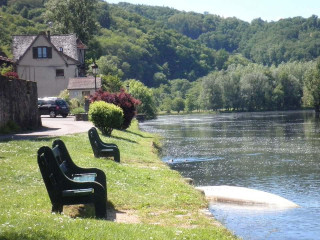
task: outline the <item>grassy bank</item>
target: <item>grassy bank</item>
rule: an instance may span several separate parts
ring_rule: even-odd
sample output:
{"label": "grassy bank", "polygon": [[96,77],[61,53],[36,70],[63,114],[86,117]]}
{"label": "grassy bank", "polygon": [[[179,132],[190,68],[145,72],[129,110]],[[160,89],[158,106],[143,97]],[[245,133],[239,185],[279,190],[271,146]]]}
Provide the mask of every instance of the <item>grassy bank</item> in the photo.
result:
{"label": "grassy bank", "polygon": [[36,154],[38,148],[44,145],[50,146],[55,138],[32,140],[0,142],[0,197],[1,201],[0,220],[0,239],[158,239],[235,239],[232,235],[212,219],[205,216],[201,210],[206,208],[207,204],[203,196],[192,187],[185,183],[178,173],[169,169],[166,165],[159,160],[155,144],[157,140],[153,135],[139,131],[137,123],[133,123],[128,131],[114,131],[111,138],[101,138],[106,141],[118,144],[121,152],[121,163],[103,159],[95,159],[86,133],[60,137],[66,144],[71,156],[77,165],[84,167],[97,167],[103,170],[107,175],[108,195],[108,220],[97,220],[93,218],[93,206],[81,206],[65,207],[62,215],[51,214],[51,205],[37,165]]}

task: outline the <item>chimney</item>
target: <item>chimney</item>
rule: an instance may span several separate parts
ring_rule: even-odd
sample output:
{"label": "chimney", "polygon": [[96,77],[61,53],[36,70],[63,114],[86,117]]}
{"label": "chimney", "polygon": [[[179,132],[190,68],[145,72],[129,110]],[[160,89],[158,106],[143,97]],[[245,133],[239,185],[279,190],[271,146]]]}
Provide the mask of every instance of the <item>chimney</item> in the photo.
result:
{"label": "chimney", "polygon": [[51,42],[51,36],[50,31],[47,31],[47,37],[50,42]]}

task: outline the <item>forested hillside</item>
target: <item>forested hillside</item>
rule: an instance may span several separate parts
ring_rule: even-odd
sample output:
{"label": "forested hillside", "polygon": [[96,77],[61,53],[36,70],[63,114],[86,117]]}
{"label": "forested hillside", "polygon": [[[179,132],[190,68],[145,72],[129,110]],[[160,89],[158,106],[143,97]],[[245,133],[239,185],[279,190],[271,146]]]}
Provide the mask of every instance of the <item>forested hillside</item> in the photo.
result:
{"label": "forested hillside", "polygon": [[254,19],[251,23],[245,22],[236,18],[222,18],[216,15],[208,14],[201,14],[189,12],[181,12],[168,8],[156,7],[152,7],[141,5],[134,5],[121,2],[120,6],[128,11],[141,15],[147,18],[156,20],[165,26],[191,38],[196,39],[210,48],[217,50],[223,49],[231,53],[240,53],[247,58],[257,63],[261,63],[266,65],[279,64],[283,62],[298,60],[310,60],[319,56],[320,52],[320,21],[317,16],[313,15],[306,19],[298,16],[293,18],[284,19],[274,22],[268,22],[261,19]]}
{"label": "forested hillside", "polygon": [[[314,60],[320,56],[320,21],[316,15],[308,18],[297,17],[271,22],[256,19],[249,23],[236,18],[223,18],[217,15],[205,13],[183,12],[167,7],[156,7],[124,3],[110,4],[101,0],[71,0],[67,1],[51,0],[0,0],[0,49],[10,57],[11,34],[35,34],[49,29],[53,34],[75,32],[89,47],[87,58],[88,65],[96,60],[104,80],[105,89],[114,89],[121,82],[128,80],[135,86],[145,87],[131,80],[141,81],[145,86],[155,88],[151,91],[144,89],[150,98],[156,96],[154,101],[158,108],[167,111],[175,110],[212,109],[267,110],[294,109],[314,104],[313,77],[312,72],[316,65]],[[140,92],[133,88],[131,92]]]}

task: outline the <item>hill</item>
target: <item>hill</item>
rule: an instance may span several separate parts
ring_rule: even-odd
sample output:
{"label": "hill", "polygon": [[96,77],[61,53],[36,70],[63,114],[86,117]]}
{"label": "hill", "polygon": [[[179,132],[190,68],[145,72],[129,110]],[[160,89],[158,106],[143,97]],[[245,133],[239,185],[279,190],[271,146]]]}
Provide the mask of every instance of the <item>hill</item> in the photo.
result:
{"label": "hill", "polygon": [[[155,7],[143,5],[135,5],[126,3],[110,4],[99,0],[93,14],[97,23],[97,29],[90,34],[87,44],[89,46],[88,57],[98,59],[98,63],[103,74],[118,75],[122,80],[129,79],[136,79],[140,80],[149,87],[155,87],[174,79],[185,79],[193,81],[215,70],[227,69],[230,64],[241,62],[253,62],[269,66],[292,61],[310,61],[320,56],[320,21],[316,15],[306,19],[301,17],[289,18],[274,22],[267,22],[260,19],[255,19],[250,23],[234,18],[223,18],[217,15],[188,12],[183,12],[167,7]],[[50,22],[45,6],[47,0],[2,0],[0,4],[0,32],[0,49],[10,56],[11,34],[34,34],[47,29],[53,24],[52,33],[58,33],[62,31],[55,27],[58,22]]]}

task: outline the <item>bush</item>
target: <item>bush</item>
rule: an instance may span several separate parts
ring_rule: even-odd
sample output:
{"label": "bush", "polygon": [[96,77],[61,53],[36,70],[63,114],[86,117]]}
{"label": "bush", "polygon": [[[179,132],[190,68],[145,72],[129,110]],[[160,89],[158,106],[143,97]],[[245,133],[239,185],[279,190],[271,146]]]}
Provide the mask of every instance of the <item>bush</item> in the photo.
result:
{"label": "bush", "polygon": [[140,104],[141,104],[141,102],[133,97],[128,93],[126,93],[123,89],[118,93],[114,93],[104,92],[101,90],[97,91],[91,99],[90,98],[91,103],[95,102],[96,101],[104,101],[108,103],[111,103],[115,105],[120,107],[123,111],[124,116],[124,120],[122,124],[120,129],[125,130],[123,129],[127,129],[130,125],[132,120],[136,113],[136,106]]}
{"label": "bush", "polygon": [[19,79],[19,77],[17,73],[15,72],[8,72],[2,75],[4,75],[4,76],[9,78],[12,79]]}
{"label": "bush", "polygon": [[80,105],[80,100],[76,98],[72,98],[70,101],[70,108],[72,109],[79,108],[81,104]]}
{"label": "bush", "polygon": [[70,102],[70,95],[68,90],[66,89],[65,89],[61,91],[58,97],[64,99],[67,103],[68,105],[72,104]]}
{"label": "bush", "polygon": [[110,136],[112,132],[113,129],[120,129],[123,123],[124,119],[124,117],[123,110],[119,107],[113,104],[107,103],[103,101],[96,101],[90,105],[89,112],[89,118],[98,129],[105,135]]}
{"label": "bush", "polygon": [[71,109],[71,113],[74,114],[86,113],[85,112],[85,111],[83,107],[79,107]]}

